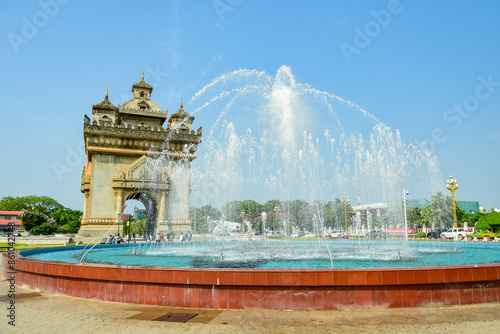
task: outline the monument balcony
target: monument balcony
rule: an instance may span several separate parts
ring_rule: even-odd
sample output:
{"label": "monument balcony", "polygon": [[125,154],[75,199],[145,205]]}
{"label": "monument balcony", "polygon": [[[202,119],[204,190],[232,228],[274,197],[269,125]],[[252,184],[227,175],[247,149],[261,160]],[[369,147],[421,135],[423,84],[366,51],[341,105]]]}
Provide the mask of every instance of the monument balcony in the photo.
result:
{"label": "monument balcony", "polygon": [[167,112],[163,112],[150,109],[145,109],[125,108],[121,108],[119,112],[121,114],[128,115],[132,115],[136,116],[157,118],[162,119],[164,120],[168,118]]}
{"label": "monument balcony", "polygon": [[193,130],[184,132],[177,130],[165,129],[161,127],[146,128],[118,126],[117,125],[109,126],[90,124],[84,124],[84,137],[90,137],[100,136],[125,138],[142,139],[165,141],[169,140],[176,143],[197,144],[201,142],[201,131],[195,134]]}

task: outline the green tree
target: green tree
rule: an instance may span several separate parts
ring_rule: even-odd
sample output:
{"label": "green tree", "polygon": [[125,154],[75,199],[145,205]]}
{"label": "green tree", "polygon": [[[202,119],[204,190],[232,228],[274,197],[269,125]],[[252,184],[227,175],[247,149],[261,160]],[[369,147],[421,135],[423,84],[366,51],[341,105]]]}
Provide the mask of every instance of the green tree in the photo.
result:
{"label": "green tree", "polygon": [[[448,228],[454,226],[454,222],[453,207],[452,198],[448,196],[443,195],[441,191],[431,197],[432,201],[430,205],[421,210],[422,222],[428,226],[432,226],[444,228]],[[458,202],[456,202],[456,206],[457,220],[458,226],[463,226],[463,222],[469,217],[465,213],[460,207]]]}
{"label": "green tree", "polygon": [[[261,213],[263,210],[262,205],[252,200],[246,200],[241,203],[241,208],[240,217],[241,217],[239,221],[243,222],[243,216],[250,225],[253,230],[258,230],[257,227],[261,221]],[[242,226],[243,231],[247,231],[247,227],[246,224]]]}
{"label": "green tree", "polygon": [[333,202],[328,202],[325,206],[325,215],[324,213],[325,221],[325,226],[329,227],[336,230],[345,230],[345,212],[347,209],[347,221],[348,225],[351,225],[356,214],[350,203],[347,203],[345,209],[343,203],[340,198],[335,198]]}
{"label": "green tree", "polygon": [[269,231],[279,230],[282,229],[282,225],[280,223],[279,213],[282,212],[282,208],[280,206],[281,202],[278,200],[269,200],[263,205],[262,206],[262,212],[266,212],[267,219],[266,228]]}
{"label": "green tree", "polygon": [[0,200],[0,210],[13,211],[31,210],[35,207],[38,207],[44,214],[50,215],[58,209],[64,207],[59,203],[50,197],[46,196],[41,196],[29,195],[31,196],[15,197],[8,196],[4,197]]}
{"label": "green tree", "polygon": [[140,236],[144,234],[146,222],[146,218],[144,216],[144,218],[134,221],[132,225],[131,223],[130,230],[130,234],[134,234],[134,232],[136,236]]}
{"label": "green tree", "polygon": [[63,233],[77,233],[80,227],[83,212],[78,210],[74,210],[67,208],[59,208],[49,216],[55,220],[56,232]]}
{"label": "green tree", "polygon": [[191,208],[190,211],[191,229],[197,233],[208,233],[207,217],[210,217],[210,220],[220,220],[222,215],[220,211],[210,205],[207,205],[200,208]]}
{"label": "green tree", "polygon": [[37,210],[36,208],[32,210],[25,210],[21,211],[21,220],[24,230],[29,231],[32,233],[35,233],[31,230],[41,225],[46,222],[48,218],[49,218],[47,214],[46,214],[40,210]]}
{"label": "green tree", "polygon": [[290,203],[290,222],[294,227],[299,229],[303,231],[313,231],[313,218],[314,212],[313,208],[307,201],[301,200],[295,200]]}
{"label": "green tree", "polygon": [[30,232],[34,234],[51,234],[55,232],[55,227],[51,224],[47,222],[45,222],[40,225],[33,228],[32,228]]}
{"label": "green tree", "polygon": [[500,213],[495,211],[491,212],[480,217],[480,218],[475,226],[476,230],[487,230],[491,232],[492,232],[493,229],[500,229]]}
{"label": "green tree", "polygon": [[416,207],[415,208],[411,208],[407,207],[407,219],[408,227],[412,227],[421,228],[423,224],[422,215],[422,210]]}

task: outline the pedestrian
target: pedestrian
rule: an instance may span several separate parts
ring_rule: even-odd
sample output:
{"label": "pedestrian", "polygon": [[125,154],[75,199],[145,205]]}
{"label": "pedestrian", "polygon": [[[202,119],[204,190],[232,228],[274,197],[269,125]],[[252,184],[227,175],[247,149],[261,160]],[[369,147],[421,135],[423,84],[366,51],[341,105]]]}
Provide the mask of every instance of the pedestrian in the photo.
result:
{"label": "pedestrian", "polygon": [[181,244],[184,240],[184,236],[182,231],[179,237],[179,242],[181,242]]}
{"label": "pedestrian", "polygon": [[155,242],[158,243],[160,242],[161,237],[159,232],[157,232],[156,235]]}

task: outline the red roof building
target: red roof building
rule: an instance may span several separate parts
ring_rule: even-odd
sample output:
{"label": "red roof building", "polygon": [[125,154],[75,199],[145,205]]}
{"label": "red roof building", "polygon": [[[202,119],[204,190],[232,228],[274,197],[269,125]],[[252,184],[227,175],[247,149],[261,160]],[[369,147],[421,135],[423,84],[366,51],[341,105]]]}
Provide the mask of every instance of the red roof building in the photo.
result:
{"label": "red roof building", "polygon": [[[19,231],[21,227],[21,216],[20,218],[21,211],[0,211],[0,233],[2,234],[6,234],[9,232]],[[12,229],[12,226],[14,226],[14,229]]]}

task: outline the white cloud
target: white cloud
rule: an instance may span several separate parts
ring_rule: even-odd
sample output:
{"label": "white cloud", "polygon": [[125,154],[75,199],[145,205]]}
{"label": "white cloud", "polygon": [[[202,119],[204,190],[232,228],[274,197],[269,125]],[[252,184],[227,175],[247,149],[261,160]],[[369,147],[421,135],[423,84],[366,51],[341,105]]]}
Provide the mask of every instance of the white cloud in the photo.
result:
{"label": "white cloud", "polygon": [[493,133],[489,135],[490,139],[499,139],[500,137],[500,133],[496,132],[498,133]]}

